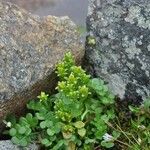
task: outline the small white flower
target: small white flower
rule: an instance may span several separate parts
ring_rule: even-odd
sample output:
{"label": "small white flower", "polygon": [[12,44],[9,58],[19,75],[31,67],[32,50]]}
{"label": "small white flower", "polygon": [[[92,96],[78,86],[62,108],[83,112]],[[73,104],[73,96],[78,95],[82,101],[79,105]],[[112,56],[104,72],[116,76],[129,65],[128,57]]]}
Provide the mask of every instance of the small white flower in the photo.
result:
{"label": "small white flower", "polygon": [[10,127],[9,128],[12,126],[11,122],[7,122],[6,125],[6,127]]}
{"label": "small white flower", "polygon": [[107,133],[106,132],[103,136],[103,139],[106,141],[112,141],[113,140],[113,136],[112,136]]}
{"label": "small white flower", "polygon": [[9,129],[12,125],[11,122],[8,122],[4,120],[3,123],[7,126],[5,127],[9,127]]}

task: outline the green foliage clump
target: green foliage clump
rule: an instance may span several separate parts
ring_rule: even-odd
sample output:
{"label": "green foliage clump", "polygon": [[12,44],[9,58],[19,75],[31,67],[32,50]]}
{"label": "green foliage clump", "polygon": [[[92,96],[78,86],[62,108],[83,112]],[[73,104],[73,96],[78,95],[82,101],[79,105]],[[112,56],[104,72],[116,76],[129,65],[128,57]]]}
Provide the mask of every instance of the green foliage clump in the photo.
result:
{"label": "green foliage clump", "polygon": [[150,148],[150,99],[146,99],[140,107],[135,107],[129,106],[129,108],[133,114],[133,118],[130,121],[130,129],[129,127],[127,132],[126,130],[126,135],[127,135],[131,142],[130,142],[131,144],[130,149],[141,150],[141,149],[145,150],[149,150]]}
{"label": "green foliage clump", "polygon": [[32,134],[32,130],[33,132],[38,124],[38,119],[36,117],[32,117],[34,116],[30,113],[29,113],[24,117],[22,117],[20,118],[18,123],[14,122],[12,123],[11,128],[9,131],[10,136],[12,136],[12,142],[16,144],[22,146],[26,146],[33,138],[34,140],[34,134]]}
{"label": "green foliage clump", "polygon": [[[149,104],[144,104],[139,108],[135,108],[130,106],[131,111],[135,113],[134,117],[131,121],[131,125],[126,132],[117,121],[119,120],[115,111],[115,104],[114,97],[109,91],[103,80],[96,78],[93,79],[88,75],[85,72],[80,66],[76,66],[73,58],[71,54],[67,53],[62,61],[57,66],[56,72],[59,78],[58,84],[56,88],[57,94],[50,96],[43,92],[38,96],[38,100],[31,101],[27,104],[27,108],[31,111],[24,117],[22,117],[17,121],[14,119],[8,122],[10,128],[8,132],[12,138],[12,142],[18,145],[22,146],[26,146],[33,141],[39,143],[48,149],[57,150],[77,150],[91,150],[103,148],[110,148],[118,145],[118,147],[124,147],[124,149],[128,149],[141,150],[137,148],[142,148],[144,150],[144,146],[148,148],[148,143],[150,143],[150,132],[149,127],[150,115],[145,115],[150,113]],[[142,132],[136,132],[140,130]]]}

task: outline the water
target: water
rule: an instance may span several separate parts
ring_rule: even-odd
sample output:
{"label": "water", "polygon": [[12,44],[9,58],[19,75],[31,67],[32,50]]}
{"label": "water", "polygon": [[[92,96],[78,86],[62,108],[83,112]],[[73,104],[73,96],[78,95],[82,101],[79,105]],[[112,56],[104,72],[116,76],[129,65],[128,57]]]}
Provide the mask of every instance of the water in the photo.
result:
{"label": "water", "polygon": [[77,25],[81,26],[85,26],[86,15],[87,15],[88,0],[7,0],[5,1],[10,1],[17,4],[31,12],[31,13],[36,14],[40,16],[54,15],[57,16],[69,16]]}

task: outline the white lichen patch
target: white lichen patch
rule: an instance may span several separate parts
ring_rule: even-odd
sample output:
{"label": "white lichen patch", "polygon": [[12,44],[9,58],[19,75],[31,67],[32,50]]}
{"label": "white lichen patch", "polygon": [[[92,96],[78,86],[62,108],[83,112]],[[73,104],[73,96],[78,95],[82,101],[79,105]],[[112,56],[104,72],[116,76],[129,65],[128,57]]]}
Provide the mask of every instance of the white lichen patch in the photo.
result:
{"label": "white lichen patch", "polygon": [[108,16],[116,17],[119,18],[123,12],[123,11],[122,7],[118,5],[118,6],[113,7],[113,6],[108,7],[105,11],[105,14]]}
{"label": "white lichen patch", "polygon": [[122,45],[124,48],[128,48],[130,44],[130,42],[128,40],[128,36],[125,36],[122,40],[122,42],[123,40]]}
{"label": "white lichen patch", "polygon": [[148,51],[150,51],[150,43],[147,47]]}
{"label": "white lichen patch", "polygon": [[141,8],[138,6],[132,6],[129,8],[129,12],[128,15],[125,19],[126,22],[131,22],[129,23],[134,24],[134,22],[135,24],[134,19],[139,17],[140,16]]}
{"label": "white lichen patch", "polygon": [[141,12],[142,8],[141,10],[141,7],[137,6],[131,6],[129,9],[129,11],[127,17],[125,19],[126,22],[131,22],[129,23],[134,24],[136,20],[138,23],[137,25],[140,27],[147,29],[147,28],[150,29],[150,20],[145,18]]}
{"label": "white lichen patch", "polygon": [[[150,90],[150,82],[149,78],[150,74],[150,58],[149,54],[150,50],[150,16],[150,0],[91,0],[94,10],[93,15],[89,16],[87,24],[91,32],[93,33],[97,40],[96,48],[97,56],[93,57],[92,53],[96,53],[92,51],[89,52],[90,62],[92,66],[90,71],[103,79],[108,82],[110,90],[116,95],[118,95],[121,99],[125,96],[133,97],[142,96],[142,97],[147,96]],[[90,20],[92,17],[93,21]],[[91,50],[91,48],[88,49]]]}
{"label": "white lichen patch", "polygon": [[145,73],[147,76],[150,76],[149,71],[146,70]]}
{"label": "white lichen patch", "polygon": [[102,42],[103,47],[104,46],[108,46],[109,45],[109,41],[107,39],[103,39]]}
{"label": "white lichen patch", "polygon": [[145,58],[143,56],[143,59],[142,59],[138,57],[137,56],[138,60],[142,66],[141,67],[142,70],[145,71],[146,76],[150,77],[148,76],[150,75],[148,69],[149,71],[149,68],[147,64],[145,63],[143,62],[145,62]]}
{"label": "white lichen patch", "polygon": [[141,40],[140,40],[136,42],[139,44],[137,45],[142,45],[143,44]]}
{"label": "white lichen patch", "polygon": [[104,65],[103,68],[107,70],[107,69],[109,66],[109,65],[111,62],[110,58],[108,58],[104,56],[102,56],[102,60]]}
{"label": "white lichen patch", "polygon": [[131,40],[133,41],[126,40],[129,38],[125,37],[124,42],[125,40],[124,45],[124,47],[128,47],[125,49],[125,51],[128,55],[129,58],[132,59],[136,56],[134,55],[139,55],[140,52],[141,54],[141,49],[137,48],[135,44],[136,44],[136,39]]}
{"label": "white lichen patch", "polygon": [[117,64],[117,66],[120,66],[122,64],[118,63],[117,63],[120,58],[121,57],[117,54],[112,53],[110,54],[113,62]]}
{"label": "white lichen patch", "polygon": [[111,6],[110,6],[106,9],[105,10],[103,13],[105,17],[105,20],[106,18],[109,23],[115,22],[118,22],[119,21],[121,16],[124,12],[124,11],[121,6],[118,5],[114,7],[112,4]]}
{"label": "white lichen patch", "polygon": [[118,94],[121,99],[125,98],[124,97],[125,92],[126,88],[126,83],[128,83],[124,81],[121,76],[116,74],[112,74],[110,77],[109,82],[110,80],[108,87],[109,85],[109,87],[116,96]]}
{"label": "white lichen patch", "polygon": [[[137,94],[142,96],[142,99],[147,99],[145,98],[149,97],[150,93],[149,95],[149,90],[143,86],[143,90],[142,90],[139,88],[136,89],[136,92],[139,93]],[[144,94],[147,93],[147,96]]]}
{"label": "white lichen patch", "polygon": [[131,59],[133,59],[137,53],[138,56],[140,52],[141,54],[141,50],[140,49],[135,47],[136,46],[131,46],[133,47],[130,47],[126,49],[125,50],[127,54],[128,52],[128,57]]}
{"label": "white lichen patch", "polygon": [[90,0],[92,1],[89,5],[88,10],[88,14],[89,16],[92,15],[92,14],[94,11],[95,6],[94,6],[93,2],[94,4],[94,0]]}
{"label": "white lichen patch", "polygon": [[[146,70],[147,66],[145,64],[141,63],[142,65],[141,69],[144,70]],[[140,62],[141,62],[141,61],[140,60]]]}
{"label": "white lichen patch", "polygon": [[141,17],[139,17],[138,20],[138,26],[140,27],[144,27],[142,28],[148,29],[146,28],[150,29],[150,20],[146,20],[145,18]]}
{"label": "white lichen patch", "polygon": [[135,65],[128,62],[127,63],[126,65],[132,70],[133,69]]}
{"label": "white lichen patch", "polygon": [[111,29],[110,31],[109,29],[108,38],[113,39],[117,38],[116,37],[116,32],[115,31]]}

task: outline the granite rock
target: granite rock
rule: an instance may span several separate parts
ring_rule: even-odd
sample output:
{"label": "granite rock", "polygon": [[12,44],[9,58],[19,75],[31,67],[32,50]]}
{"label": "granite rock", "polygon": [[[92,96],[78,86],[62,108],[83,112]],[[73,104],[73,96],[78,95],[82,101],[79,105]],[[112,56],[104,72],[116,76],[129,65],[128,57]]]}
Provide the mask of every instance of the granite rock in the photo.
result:
{"label": "granite rock", "polygon": [[90,45],[87,40],[86,51],[86,65],[88,62],[88,70],[95,76],[101,77],[107,82],[109,87],[114,94],[119,96],[122,99],[131,99],[139,101],[146,98],[146,97],[150,96],[150,1],[148,0],[89,0],[89,4],[87,22],[88,35],[87,39],[88,39],[92,38],[96,40],[95,45]]}
{"label": "granite rock", "polygon": [[25,105],[29,99],[34,99],[42,91],[49,91],[54,88],[56,79],[56,75],[54,74],[55,66],[63,57],[66,52],[71,51],[74,56],[77,63],[80,63],[84,53],[83,43],[81,43],[78,33],[76,29],[76,25],[67,17],[59,17],[49,16],[42,18],[33,15],[13,4],[5,2],[0,2],[0,122],[5,118],[7,114],[12,113],[20,114],[24,109]]}
{"label": "granite rock", "polygon": [[[9,140],[3,140],[5,141],[0,141],[0,150],[25,150],[23,148],[15,145]],[[25,149],[28,150],[39,150],[39,146],[35,144],[31,144]]]}
{"label": "granite rock", "polygon": [[10,2],[16,4],[21,7],[27,9],[25,10],[29,10],[30,12],[31,9],[35,10],[42,6],[53,5],[54,5],[54,1],[56,0],[2,0],[5,1]]}

